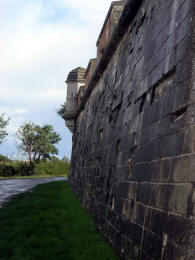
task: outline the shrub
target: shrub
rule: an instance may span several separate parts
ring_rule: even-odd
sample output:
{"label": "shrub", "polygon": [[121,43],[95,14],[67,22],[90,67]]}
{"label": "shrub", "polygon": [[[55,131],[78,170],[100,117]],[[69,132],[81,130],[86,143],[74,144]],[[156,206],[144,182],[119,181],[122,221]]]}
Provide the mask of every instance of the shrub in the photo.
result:
{"label": "shrub", "polygon": [[38,175],[43,175],[60,176],[67,176],[68,174],[69,164],[61,161],[47,161],[45,162],[41,162],[35,166],[35,173]]}
{"label": "shrub", "polygon": [[10,161],[0,161],[0,177],[5,177],[24,176],[31,176],[36,174],[36,175],[40,176],[44,175],[55,176],[67,176],[68,174],[69,167],[69,163],[61,161],[61,160],[53,158],[52,161],[42,161],[39,163],[35,165],[31,165],[31,164],[27,162],[14,161],[8,160]]}
{"label": "shrub", "polygon": [[0,155],[0,162],[11,162],[11,160],[7,157],[1,154]]}
{"label": "shrub", "polygon": [[22,162],[20,162],[15,165],[15,166],[17,169],[19,177],[20,176],[30,176],[35,174],[34,167],[33,165],[30,165],[30,163]]}
{"label": "shrub", "polygon": [[34,174],[35,172],[33,170],[32,166],[28,163],[22,162],[13,161],[9,162],[0,162],[0,176],[3,177],[23,176],[29,176]]}
{"label": "shrub", "polygon": [[13,163],[8,163],[4,162],[2,163],[1,161],[0,166],[0,176],[3,177],[11,177],[17,175],[17,173],[13,165],[11,164]]}

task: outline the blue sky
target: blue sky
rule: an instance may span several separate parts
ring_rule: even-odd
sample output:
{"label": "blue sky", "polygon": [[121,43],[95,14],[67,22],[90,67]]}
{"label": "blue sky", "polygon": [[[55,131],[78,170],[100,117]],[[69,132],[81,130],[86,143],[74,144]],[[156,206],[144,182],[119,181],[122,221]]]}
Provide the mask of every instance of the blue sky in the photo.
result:
{"label": "blue sky", "polygon": [[7,129],[9,134],[0,146],[0,153],[8,156],[15,157],[18,153],[15,144],[15,140],[14,136],[19,126],[26,121],[32,121],[39,124],[52,124],[57,132],[61,135],[62,140],[58,146],[59,150],[59,157],[66,156],[70,158],[71,152],[71,143],[72,137],[69,131],[65,126],[64,122],[56,113],[56,109],[65,101],[66,95],[66,87],[65,82],[68,72],[79,66],[87,67],[89,59],[96,57],[96,41],[111,2],[110,0],[98,0],[100,1],[80,0],[1,0],[0,11],[0,33],[1,37],[0,54],[1,59],[0,66],[0,114],[4,113],[11,118],[10,123]]}

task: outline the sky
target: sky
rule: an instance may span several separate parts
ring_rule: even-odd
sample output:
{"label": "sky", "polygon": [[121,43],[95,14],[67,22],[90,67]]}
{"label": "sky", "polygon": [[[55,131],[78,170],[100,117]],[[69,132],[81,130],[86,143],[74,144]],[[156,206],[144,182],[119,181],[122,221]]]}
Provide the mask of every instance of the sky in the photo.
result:
{"label": "sky", "polygon": [[66,98],[66,86],[65,81],[69,72],[78,66],[87,67],[90,58],[96,57],[96,42],[110,5],[111,0],[100,0],[96,1],[86,0],[0,0],[0,58],[0,114],[5,113],[6,117],[10,117],[10,121],[7,129],[8,135],[0,146],[0,153],[8,156],[11,158],[17,158],[18,154],[15,138],[15,134],[19,126],[26,122],[33,122],[40,125],[49,124],[53,125],[56,132],[60,134],[62,141],[57,145],[60,159],[64,156],[70,158],[71,154],[72,140],[72,135],[66,127],[64,121],[57,115],[56,111],[64,102]]}

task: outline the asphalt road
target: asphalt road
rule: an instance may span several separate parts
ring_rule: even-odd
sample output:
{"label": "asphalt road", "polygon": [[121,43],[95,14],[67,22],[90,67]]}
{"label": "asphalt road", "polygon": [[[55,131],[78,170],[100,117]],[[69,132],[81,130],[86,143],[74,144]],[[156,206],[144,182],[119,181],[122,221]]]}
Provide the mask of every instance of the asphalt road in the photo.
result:
{"label": "asphalt road", "polygon": [[65,180],[68,178],[55,177],[57,178],[45,178],[27,179],[16,179],[0,180],[0,208],[1,208],[3,204],[9,200],[14,196],[22,192],[28,191],[29,190],[36,186],[36,185],[50,182],[55,181]]}

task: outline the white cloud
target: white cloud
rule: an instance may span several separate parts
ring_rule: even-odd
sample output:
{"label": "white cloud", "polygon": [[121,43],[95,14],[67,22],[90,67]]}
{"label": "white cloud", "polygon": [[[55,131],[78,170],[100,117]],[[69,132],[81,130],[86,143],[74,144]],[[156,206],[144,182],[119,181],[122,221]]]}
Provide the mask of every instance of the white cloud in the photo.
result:
{"label": "white cloud", "polygon": [[[110,4],[111,0],[101,0],[97,1],[83,0],[1,0],[0,13],[1,18],[0,23],[0,30],[1,40],[0,55],[1,59],[0,66],[0,113],[5,112],[11,119],[8,129],[9,133],[14,133],[20,124],[26,120],[36,121],[38,123],[49,123],[54,125],[64,138],[64,148],[61,146],[61,153],[66,153],[70,157],[71,136],[67,129],[65,129],[63,121],[56,116],[55,110],[64,102],[66,95],[66,87],[64,82],[69,71],[79,66],[87,66],[89,59],[96,56],[96,41]],[[3,145],[1,145],[0,150],[3,149]]]}
{"label": "white cloud", "polygon": [[20,108],[19,108],[15,110],[14,109],[13,114],[26,114],[29,112],[27,110]]}

